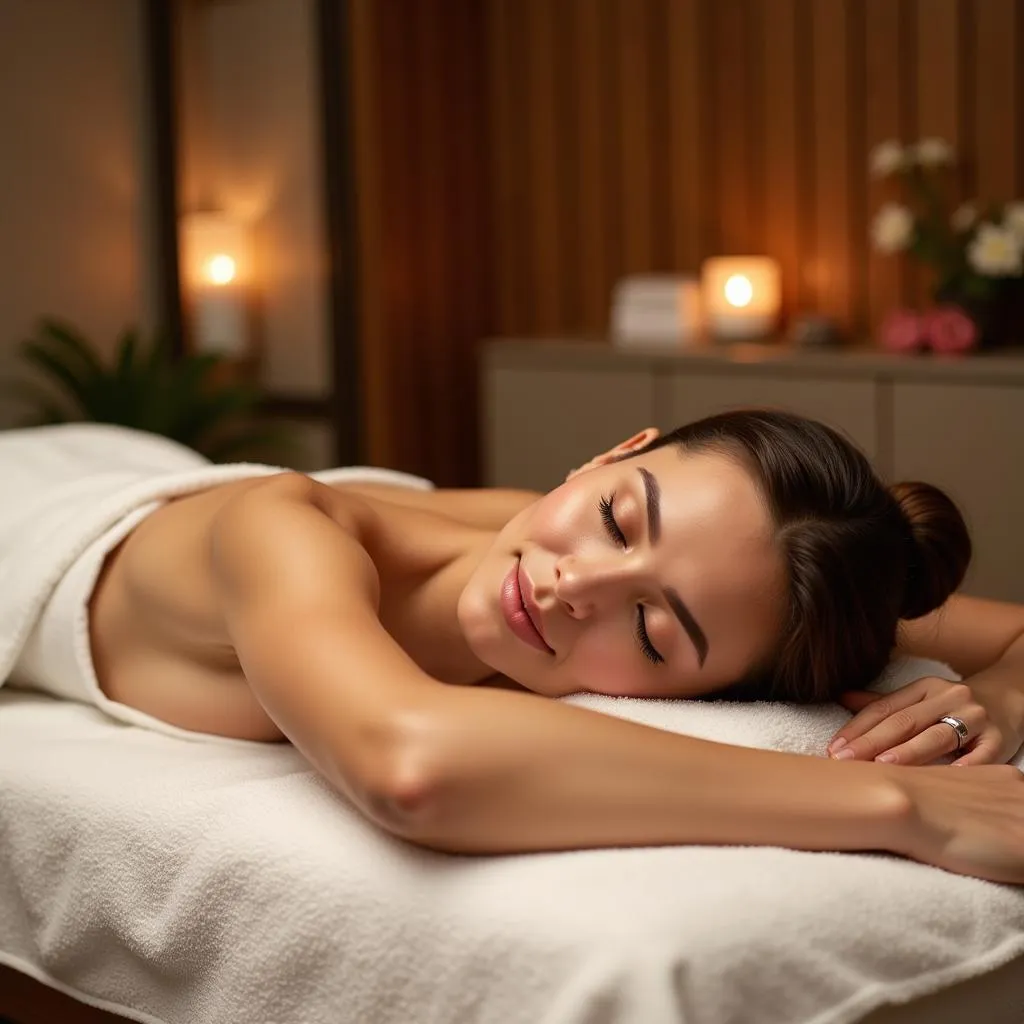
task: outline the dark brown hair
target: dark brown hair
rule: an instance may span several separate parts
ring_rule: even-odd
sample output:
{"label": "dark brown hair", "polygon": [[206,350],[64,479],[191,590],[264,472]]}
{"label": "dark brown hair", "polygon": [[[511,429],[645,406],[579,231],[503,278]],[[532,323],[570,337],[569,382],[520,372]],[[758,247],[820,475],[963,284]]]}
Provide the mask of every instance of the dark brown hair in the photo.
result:
{"label": "dark brown hair", "polygon": [[674,443],[684,453],[714,452],[733,458],[751,473],[775,524],[775,540],[786,560],[788,580],[785,625],[772,655],[729,689],[708,695],[710,699],[795,701],[804,703],[831,700],[846,690],[866,687],[882,672],[895,645],[898,620],[917,618],[941,606],[962,581],[971,557],[971,542],[961,514],[946,493],[924,482],[899,483],[887,489],[858,448],[836,431],[816,421],[786,412],[756,409],[728,412],[693,422],[658,438],[629,457]]}

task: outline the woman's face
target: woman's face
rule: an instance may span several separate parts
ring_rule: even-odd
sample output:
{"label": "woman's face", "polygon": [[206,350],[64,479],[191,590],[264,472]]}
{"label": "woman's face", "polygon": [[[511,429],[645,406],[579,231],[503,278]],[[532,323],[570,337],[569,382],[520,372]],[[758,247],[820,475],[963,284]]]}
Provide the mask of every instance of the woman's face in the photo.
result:
{"label": "woman's face", "polygon": [[475,654],[487,664],[530,690],[552,697],[583,691],[614,695],[675,697],[708,694],[738,680],[772,647],[780,629],[785,567],[772,542],[770,516],[746,470],[722,455],[681,453],[675,444],[619,462],[613,458],[645,445],[657,432],[650,430],[595,458],[560,486],[518,514],[497,536],[460,595],[458,611],[461,628]]}

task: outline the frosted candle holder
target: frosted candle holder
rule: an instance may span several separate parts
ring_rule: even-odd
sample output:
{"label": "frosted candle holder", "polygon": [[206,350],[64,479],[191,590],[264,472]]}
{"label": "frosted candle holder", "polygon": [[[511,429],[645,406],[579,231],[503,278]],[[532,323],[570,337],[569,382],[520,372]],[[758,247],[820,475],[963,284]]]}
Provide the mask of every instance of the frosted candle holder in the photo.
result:
{"label": "frosted candle holder", "polygon": [[770,335],[777,327],[781,295],[779,266],[772,258],[757,256],[724,256],[705,259],[702,268],[702,291],[707,328],[713,336],[731,339],[749,339]]}

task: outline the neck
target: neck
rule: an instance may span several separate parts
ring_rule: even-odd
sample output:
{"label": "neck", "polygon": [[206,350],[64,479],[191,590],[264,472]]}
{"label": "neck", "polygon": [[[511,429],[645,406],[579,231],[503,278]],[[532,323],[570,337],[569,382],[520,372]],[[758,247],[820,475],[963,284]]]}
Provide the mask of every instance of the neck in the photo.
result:
{"label": "neck", "polygon": [[431,627],[431,673],[448,683],[459,685],[471,685],[495,675],[494,669],[478,658],[465,639],[457,615],[459,599],[469,580],[488,550],[496,535],[494,531],[467,529],[465,543],[461,551],[425,584],[423,595],[426,606],[433,609],[429,616]]}

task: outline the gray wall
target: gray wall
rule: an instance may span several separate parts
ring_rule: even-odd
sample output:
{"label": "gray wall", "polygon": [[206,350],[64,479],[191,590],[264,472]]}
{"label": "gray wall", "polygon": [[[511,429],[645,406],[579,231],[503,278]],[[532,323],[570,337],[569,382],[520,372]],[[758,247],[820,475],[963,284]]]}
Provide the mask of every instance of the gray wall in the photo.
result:
{"label": "gray wall", "polygon": [[252,226],[262,335],[261,379],[269,391],[317,398],[330,394],[326,276],[326,241],[324,233],[314,7],[312,0],[247,0],[243,3],[194,4],[183,11],[180,53],[183,90],[180,169],[182,201],[185,210],[212,208],[228,211]]}
{"label": "gray wall", "polygon": [[[149,322],[148,240],[150,232],[143,196],[143,98],[138,0],[3,0],[0,8],[0,370],[5,376],[11,369],[15,345],[41,315],[60,315],[79,325],[100,343],[109,346],[123,325]],[[10,424],[20,408],[0,397],[0,425]]]}

